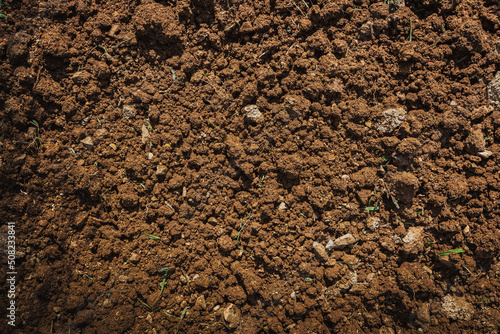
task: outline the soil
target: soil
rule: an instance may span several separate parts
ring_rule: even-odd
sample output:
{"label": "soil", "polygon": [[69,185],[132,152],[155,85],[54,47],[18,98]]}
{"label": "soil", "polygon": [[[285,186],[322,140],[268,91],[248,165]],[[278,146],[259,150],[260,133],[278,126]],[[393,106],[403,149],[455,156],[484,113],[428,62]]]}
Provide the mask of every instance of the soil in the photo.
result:
{"label": "soil", "polygon": [[1,294],[7,296],[7,221],[16,223],[16,327],[9,326],[5,314],[10,299],[0,297],[1,333],[441,333],[449,332],[496,333],[500,330],[500,169],[500,75],[500,6],[497,0],[350,1],[342,0],[269,1],[133,0],[72,0],[30,1],[6,1],[0,11],[8,16],[0,20],[1,195],[0,199],[2,247]]}

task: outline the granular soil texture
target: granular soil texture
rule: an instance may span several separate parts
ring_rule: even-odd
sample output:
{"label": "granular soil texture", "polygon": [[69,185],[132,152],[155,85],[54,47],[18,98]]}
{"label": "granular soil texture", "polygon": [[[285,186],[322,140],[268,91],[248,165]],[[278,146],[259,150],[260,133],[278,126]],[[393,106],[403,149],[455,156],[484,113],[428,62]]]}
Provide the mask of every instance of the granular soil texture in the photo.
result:
{"label": "granular soil texture", "polygon": [[[0,55],[2,267],[1,332],[30,333],[497,333],[500,325],[500,145],[500,7],[497,0],[350,1],[344,0],[230,0],[226,1],[178,0],[73,0],[23,1],[2,3]],[[16,328],[7,325],[7,223],[16,223]]]}

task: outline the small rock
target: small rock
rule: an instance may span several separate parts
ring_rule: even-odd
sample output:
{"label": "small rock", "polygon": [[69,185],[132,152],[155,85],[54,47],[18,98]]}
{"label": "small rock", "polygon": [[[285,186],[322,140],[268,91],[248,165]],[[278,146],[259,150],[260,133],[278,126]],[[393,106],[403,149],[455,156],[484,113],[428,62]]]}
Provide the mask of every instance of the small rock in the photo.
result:
{"label": "small rock", "polygon": [[285,204],[287,203],[281,202],[279,206],[278,205],[278,210],[280,210],[280,211],[288,209],[287,205]]}
{"label": "small rock", "polygon": [[417,309],[416,314],[416,321],[422,325],[424,325],[430,322],[430,307],[429,303],[424,303]]}
{"label": "small rock", "polygon": [[195,310],[202,310],[206,309],[206,304],[205,297],[202,295],[200,295],[196,300],[195,304],[193,308]]}
{"label": "small rock", "polygon": [[148,315],[146,317],[146,321],[151,324],[153,323],[153,319],[150,313],[148,313]]}
{"label": "small rock", "polygon": [[130,262],[134,264],[138,263],[139,261],[139,255],[135,253],[131,253],[131,255],[129,259]]}
{"label": "small rock", "polygon": [[400,8],[405,6],[405,0],[394,0],[394,5],[399,8]]}
{"label": "small rock", "polygon": [[313,247],[318,255],[322,260],[327,261],[329,256],[328,255],[324,246],[321,244],[317,242],[313,242]]}
{"label": "small rock", "polygon": [[75,324],[77,326],[82,326],[90,324],[94,318],[94,314],[93,311],[89,310],[82,310],[78,312],[77,312],[74,318]]}
{"label": "small rock", "polygon": [[216,305],[213,309],[214,312],[218,311],[220,309],[220,305]]}
{"label": "small rock", "polygon": [[490,157],[493,153],[492,151],[486,150],[485,151],[479,152],[478,155],[483,158],[485,158],[485,159]]}
{"label": "small rock", "polygon": [[488,86],[488,100],[489,98],[491,104],[497,107],[500,107],[500,72],[498,72],[495,77],[490,83]]}
{"label": "small rock", "polygon": [[229,304],[224,311],[223,315],[225,320],[228,325],[228,327],[233,329],[237,327],[238,327],[240,321],[241,315],[240,310],[233,304]]}
{"label": "small rock", "polygon": [[109,145],[112,149],[116,151],[117,149],[117,145],[113,143],[109,144]]}
{"label": "small rock", "polygon": [[346,183],[350,181],[350,176],[345,174],[341,176],[341,178],[345,183],[346,181]]}
{"label": "small rock", "polygon": [[135,117],[136,116],[136,112],[134,107],[127,105],[126,104],[123,108],[123,117],[126,118],[130,119]]}
{"label": "small rock", "polygon": [[335,241],[330,240],[327,245],[326,248],[328,250],[336,249],[345,247],[353,244],[356,242],[356,238],[350,234],[346,234],[342,236],[334,240]]}
{"label": "small rock", "polygon": [[143,124],[142,127],[142,133],[141,140],[143,144],[145,144],[149,142],[151,138],[151,137],[150,133],[146,124]]}
{"label": "small rock", "polygon": [[382,112],[383,120],[376,125],[376,130],[384,133],[388,133],[394,131],[398,127],[405,121],[407,113],[402,107],[394,109],[388,109]]}
{"label": "small rock", "polygon": [[156,175],[161,176],[166,175],[167,173],[167,167],[163,165],[159,165],[157,166]]}
{"label": "small rock", "polygon": [[472,154],[479,154],[479,152],[481,152],[485,151],[486,145],[486,141],[485,141],[483,132],[479,129],[478,129],[471,131],[465,142],[466,146],[468,152]]}
{"label": "small rock", "polygon": [[119,281],[123,283],[130,283],[134,281],[134,278],[131,276],[124,275],[120,275],[118,278]]}
{"label": "small rock", "polygon": [[105,308],[109,308],[113,306],[113,304],[111,300],[110,299],[106,299],[105,301],[104,299],[103,305]]}
{"label": "small rock", "polygon": [[380,218],[372,216],[370,216],[367,220],[367,228],[372,232],[376,230],[380,227]]}
{"label": "small rock", "polygon": [[19,156],[14,159],[12,163],[14,165],[21,165],[25,162],[26,156],[26,154],[23,154]]}
{"label": "small rock", "polygon": [[53,307],[54,312],[59,313],[61,312],[61,308],[56,306],[57,307]]}
{"label": "small rock", "polygon": [[468,236],[470,233],[470,227],[467,225],[463,230],[463,232],[464,236]]}
{"label": "small rock", "polygon": [[107,135],[108,131],[106,129],[102,128],[99,129],[95,131],[93,136],[95,143],[98,143]]}
{"label": "small rock", "polygon": [[469,321],[474,313],[474,308],[471,304],[466,301],[464,297],[459,297],[447,295],[443,299],[442,310],[447,317],[456,320],[462,320]]}
{"label": "small rock", "polygon": [[413,226],[408,229],[408,233],[406,235],[403,239],[403,247],[405,252],[411,254],[416,254],[423,250],[424,244],[423,246],[424,228],[422,227],[415,227]]}
{"label": "small rock", "polygon": [[228,235],[222,235],[218,240],[218,244],[222,251],[227,252],[231,251],[234,248],[235,244],[235,243],[232,238]]}
{"label": "small rock", "polygon": [[93,150],[94,145],[91,137],[87,137],[80,141],[82,142],[81,143],[89,150]]}
{"label": "small rock", "polygon": [[245,117],[247,120],[253,123],[257,123],[262,114],[259,109],[258,106],[254,105],[249,105],[245,107],[244,106]]}
{"label": "small rock", "polygon": [[153,153],[149,152],[148,155],[148,159],[150,160],[154,157]]}

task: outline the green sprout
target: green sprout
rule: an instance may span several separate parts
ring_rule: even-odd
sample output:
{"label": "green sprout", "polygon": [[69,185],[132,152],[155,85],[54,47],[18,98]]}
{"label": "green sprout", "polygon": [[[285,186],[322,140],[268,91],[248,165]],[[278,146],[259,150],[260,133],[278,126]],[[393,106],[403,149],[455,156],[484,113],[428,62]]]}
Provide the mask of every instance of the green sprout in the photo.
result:
{"label": "green sprout", "polygon": [[157,236],[146,233],[143,232],[142,234],[146,235],[148,237],[153,240],[159,240],[160,238],[161,237]]}
{"label": "green sprout", "polygon": [[379,210],[379,207],[378,206],[374,207],[376,206],[372,206],[368,207],[365,207],[364,210],[370,211],[374,211]]}
{"label": "green sprout", "polygon": [[160,293],[162,293],[163,292],[166,281],[170,268],[171,267],[163,267],[157,272],[162,273],[162,272],[164,273],[163,278],[161,285],[161,289]]}
{"label": "green sprout", "polygon": [[307,277],[303,279],[305,280],[304,281],[309,283],[313,283],[313,279],[308,277]]}
{"label": "green sprout", "polygon": [[453,249],[446,251],[447,252],[439,253],[440,258],[442,256],[450,255],[448,254],[454,253],[461,254],[459,253],[464,253],[464,250],[462,249]]}

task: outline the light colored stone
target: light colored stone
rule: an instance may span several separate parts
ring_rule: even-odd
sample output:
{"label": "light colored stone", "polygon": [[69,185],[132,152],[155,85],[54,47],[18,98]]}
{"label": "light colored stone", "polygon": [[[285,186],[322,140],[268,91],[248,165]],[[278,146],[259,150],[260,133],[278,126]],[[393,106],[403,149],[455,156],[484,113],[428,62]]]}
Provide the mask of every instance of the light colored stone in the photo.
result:
{"label": "light colored stone", "polygon": [[108,131],[106,129],[102,128],[96,130],[93,135],[94,141],[96,143],[98,143],[107,135]]}
{"label": "light colored stone", "polygon": [[134,264],[138,263],[140,258],[139,259],[139,255],[135,253],[131,253],[131,255],[129,259],[130,262]]}
{"label": "light colored stone", "polygon": [[367,227],[370,231],[374,232],[376,230],[380,227],[380,221],[381,221],[379,217],[370,216],[367,220]]}
{"label": "light colored stone", "polygon": [[26,154],[23,154],[19,156],[14,159],[12,163],[14,165],[20,165],[24,164],[26,158]]}
{"label": "light colored stone", "polygon": [[403,239],[403,245],[404,251],[408,253],[415,254],[423,250],[424,244],[423,246],[424,228],[422,227],[415,227],[413,226],[409,228],[407,233]]}
{"label": "light colored stone", "polygon": [[447,295],[443,299],[442,310],[447,317],[456,320],[462,320],[469,321],[474,313],[474,307],[469,303],[463,297],[459,297]]}
{"label": "light colored stone", "polygon": [[479,156],[483,158],[489,158],[492,154],[493,156],[493,152],[488,150],[484,150],[484,151],[478,153]]}
{"label": "light colored stone", "polygon": [[143,124],[142,127],[142,131],[141,140],[143,144],[146,144],[150,142],[151,137],[150,133],[146,124]]}
{"label": "light colored stone", "polygon": [[493,80],[489,83],[488,88],[488,98],[491,104],[497,107],[498,108],[500,108],[500,72],[498,72]]}
{"label": "light colored stone", "polygon": [[240,321],[241,315],[241,313],[239,309],[233,304],[229,304],[225,309],[223,313],[224,319],[228,325],[228,327],[233,329],[238,327]]}
{"label": "light colored stone", "polygon": [[167,173],[167,167],[163,165],[159,165],[157,166],[156,175],[161,176],[166,175]]}
{"label": "light colored stone", "polygon": [[94,146],[94,145],[93,141],[91,137],[87,137],[80,141],[88,150],[93,150]]}
{"label": "light colored stone", "polygon": [[245,118],[249,121],[255,123],[257,123],[259,119],[262,115],[258,106],[254,105],[249,105],[243,108],[243,109],[245,113]]}
{"label": "light colored stone", "polygon": [[318,255],[323,261],[327,261],[329,257],[325,248],[323,245],[317,242],[313,242],[313,247]]}
{"label": "light colored stone", "polygon": [[113,304],[111,300],[110,299],[106,299],[105,301],[104,299],[103,305],[105,308],[109,308],[113,306]]}
{"label": "light colored stone", "polygon": [[329,250],[343,248],[350,245],[354,244],[356,242],[356,238],[350,234],[346,234],[336,239],[332,242],[330,242],[331,240],[327,243],[326,249]]}
{"label": "light colored stone", "polygon": [[202,295],[200,295],[196,300],[194,307],[196,309],[203,309],[203,310],[207,308],[205,297]]}
{"label": "light colored stone", "polygon": [[134,107],[127,105],[126,104],[123,108],[123,117],[128,119],[133,118],[136,116],[136,112]]}
{"label": "light colored stone", "polygon": [[287,203],[281,202],[279,206],[278,205],[278,210],[282,210],[280,211],[288,209],[287,205],[285,204]]}
{"label": "light colored stone", "polygon": [[388,109],[382,112],[383,119],[378,123],[376,124],[375,128],[379,131],[385,133],[389,133],[393,131],[401,125],[405,121],[407,113],[402,107],[394,109]]}
{"label": "light colored stone", "polygon": [[124,275],[120,275],[118,278],[119,281],[123,283],[129,283],[134,281],[134,278],[131,276]]}

